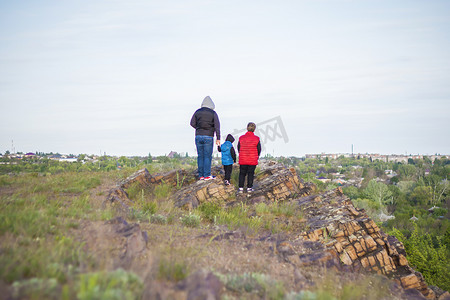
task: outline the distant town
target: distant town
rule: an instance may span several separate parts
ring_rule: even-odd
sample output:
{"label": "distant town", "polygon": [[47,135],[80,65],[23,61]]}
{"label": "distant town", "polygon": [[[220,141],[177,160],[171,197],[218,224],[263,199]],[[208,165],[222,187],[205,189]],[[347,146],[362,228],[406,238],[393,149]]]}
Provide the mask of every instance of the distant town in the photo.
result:
{"label": "distant town", "polygon": [[[407,163],[409,159],[422,159],[426,157],[432,161],[436,159],[450,158],[450,155],[443,155],[439,154],[429,155],[423,155],[419,154],[415,155],[411,154],[407,155],[389,154],[390,155],[374,153],[359,153],[355,154],[349,153],[322,153],[318,154],[306,154],[302,157],[292,156],[290,157],[296,157],[302,159],[337,159],[341,157],[348,158],[366,158],[372,160],[378,160],[388,162]],[[73,155],[75,154],[46,153],[39,152],[35,153],[31,152],[25,153],[21,152],[11,153],[7,151],[3,154],[0,153],[0,158],[13,158],[17,159],[30,158],[44,158],[52,160],[71,162],[79,161],[81,156],[85,160],[95,160],[102,156],[107,156],[105,152],[103,155],[98,155],[90,154],[92,155],[83,154]],[[168,154],[162,155],[171,158],[189,157],[187,152],[179,153],[171,150]],[[131,157],[142,157],[146,158],[149,156],[128,156]],[[271,155],[267,153],[266,157],[271,157]],[[120,157],[118,156],[109,156],[112,157]]]}

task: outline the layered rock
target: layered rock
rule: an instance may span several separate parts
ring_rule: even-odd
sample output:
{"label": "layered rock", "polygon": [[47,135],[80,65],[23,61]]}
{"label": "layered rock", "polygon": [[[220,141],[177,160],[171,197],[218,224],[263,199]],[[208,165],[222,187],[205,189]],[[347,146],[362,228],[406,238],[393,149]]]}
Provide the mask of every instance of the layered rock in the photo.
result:
{"label": "layered rock", "polygon": [[199,181],[189,186],[178,191],[174,194],[172,196],[175,206],[187,209],[197,208],[200,204],[207,202],[223,203],[232,200],[236,192],[236,188],[232,185],[225,185],[218,179],[214,180],[208,181]]}
{"label": "layered rock", "polygon": [[[314,189],[314,185],[304,185],[298,177],[294,168],[287,169],[283,165],[269,162],[261,165],[260,170],[254,181],[254,192],[250,193],[238,194],[234,185],[225,186],[222,181],[224,176],[217,171],[217,179],[210,181],[199,181],[183,188],[173,195],[172,198],[177,207],[183,207],[189,209],[194,208],[205,202],[232,203],[244,201],[249,203],[260,202],[265,202],[282,201],[311,193]],[[238,173],[238,170],[233,171]]]}
{"label": "layered rock", "polygon": [[344,195],[339,187],[338,189],[321,194],[303,197],[296,200],[300,208],[303,212],[308,230],[299,234],[298,240],[321,241],[329,250],[333,251],[343,265],[355,270],[363,269],[385,275],[394,279],[406,289],[418,289],[426,298],[435,299],[435,294],[427,285],[420,273],[414,271],[408,264],[404,247],[395,237],[389,236],[380,230],[373,220],[368,217],[364,210],[359,210],[354,207],[349,198]]}
{"label": "layered rock", "polygon": [[157,185],[164,184],[180,187],[192,184],[196,180],[195,173],[187,171],[183,169],[172,170],[164,173],[150,174],[148,170],[145,168],[140,170],[139,170],[117,183],[115,187],[108,192],[104,205],[108,205],[124,213],[128,213],[131,202],[126,191],[130,187],[137,184],[144,188],[151,188]]}
{"label": "layered rock", "polygon": [[267,162],[267,163],[260,165],[261,171],[256,177],[255,182],[255,191],[252,195],[252,197],[264,196],[267,201],[281,201],[303,195],[306,195],[312,192],[312,186],[306,186],[300,181],[294,168],[287,168],[282,165],[271,162]]}

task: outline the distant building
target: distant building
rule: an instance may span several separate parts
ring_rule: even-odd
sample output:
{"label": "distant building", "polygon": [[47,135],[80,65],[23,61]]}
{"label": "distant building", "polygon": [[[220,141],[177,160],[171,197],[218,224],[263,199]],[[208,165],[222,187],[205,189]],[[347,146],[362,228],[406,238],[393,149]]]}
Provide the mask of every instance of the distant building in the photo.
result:
{"label": "distant building", "polygon": [[178,157],[178,153],[174,151],[171,151],[167,156],[167,157],[172,158],[176,157],[177,155]]}

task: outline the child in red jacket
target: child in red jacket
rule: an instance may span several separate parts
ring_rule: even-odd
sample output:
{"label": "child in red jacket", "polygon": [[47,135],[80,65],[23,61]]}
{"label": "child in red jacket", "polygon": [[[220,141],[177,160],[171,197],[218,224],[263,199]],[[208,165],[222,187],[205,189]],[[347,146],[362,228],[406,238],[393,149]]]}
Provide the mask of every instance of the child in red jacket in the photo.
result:
{"label": "child in red jacket", "polygon": [[239,154],[239,162],[240,166],[239,179],[239,193],[243,193],[244,187],[245,178],[247,175],[247,192],[253,192],[253,182],[255,169],[258,164],[258,160],[261,152],[261,146],[259,137],[254,134],[256,127],[256,123],[250,122],[247,126],[247,134],[240,136],[239,141],[237,146]]}

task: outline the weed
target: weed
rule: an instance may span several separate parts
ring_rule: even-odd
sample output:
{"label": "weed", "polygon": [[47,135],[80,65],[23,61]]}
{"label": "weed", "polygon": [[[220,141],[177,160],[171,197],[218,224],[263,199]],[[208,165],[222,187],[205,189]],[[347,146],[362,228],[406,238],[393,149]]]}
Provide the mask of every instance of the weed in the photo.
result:
{"label": "weed", "polygon": [[237,292],[244,293],[253,293],[258,295],[262,299],[284,299],[285,294],[285,290],[282,282],[276,281],[272,279],[269,275],[258,273],[245,273],[242,275],[224,275],[218,276],[224,283],[227,289]]}
{"label": "weed", "polygon": [[142,202],[141,207],[142,211],[146,214],[151,215],[156,213],[157,211],[157,203],[153,201],[147,201],[143,203]]}
{"label": "weed", "polygon": [[269,207],[268,206],[268,205],[263,202],[260,203],[259,203],[255,206],[255,210],[256,214],[260,215],[269,213],[270,211]]}
{"label": "weed", "polygon": [[142,210],[136,209],[130,209],[128,214],[128,218],[131,220],[140,222],[147,221],[148,219],[148,215],[144,212]]}
{"label": "weed", "polygon": [[262,228],[263,223],[261,217],[257,216],[253,216],[249,217],[248,214],[248,209],[242,202],[241,205],[219,211],[218,215],[215,217],[214,222],[219,225],[226,225],[232,230],[240,228],[246,228],[254,232],[258,232],[258,230]]}
{"label": "weed", "polygon": [[198,209],[201,213],[204,219],[209,220],[207,221],[213,222],[215,217],[218,215],[221,209],[220,205],[216,203],[212,202],[208,202],[201,204],[198,208]]}
{"label": "weed", "polygon": [[138,276],[133,273],[124,271],[123,269],[118,269],[111,272],[100,272],[81,274],[78,286],[77,298],[81,300],[88,299],[141,299],[144,288],[143,282]]}
{"label": "weed", "polygon": [[12,286],[12,294],[15,299],[59,299],[58,283],[56,279],[52,278],[48,279],[44,278],[32,278],[26,280],[14,282]]}
{"label": "weed", "polygon": [[195,214],[191,213],[188,214],[190,215],[185,215],[180,218],[181,223],[185,226],[188,227],[199,227],[201,222],[201,217]]}
{"label": "weed", "polygon": [[179,190],[183,185],[184,181],[186,177],[186,176],[185,174],[181,180],[180,181],[179,174],[180,173],[176,172],[177,178],[176,189]]}
{"label": "weed", "polygon": [[296,209],[295,205],[291,203],[285,202],[273,202],[270,207],[270,211],[274,214],[278,216],[282,216],[291,217],[295,215]]}
{"label": "weed", "polygon": [[172,190],[172,186],[171,186],[168,184],[163,183],[157,186],[156,186],[153,192],[155,198],[158,199],[163,199],[168,198]]}
{"label": "weed", "polygon": [[176,282],[182,280],[186,278],[188,274],[188,268],[186,264],[185,263],[176,261],[172,259],[169,260],[165,259],[161,259],[159,263],[158,272],[158,278],[160,279],[164,279],[174,281]]}
{"label": "weed", "polygon": [[163,225],[168,223],[168,220],[166,216],[157,214],[153,214],[155,215],[151,215],[149,219],[150,223],[157,224],[161,224]]}

